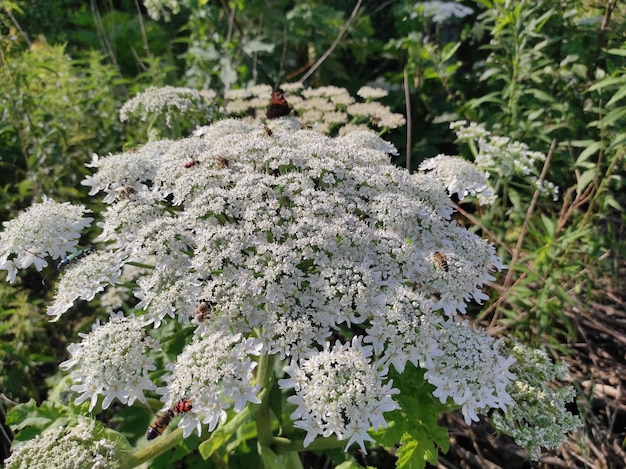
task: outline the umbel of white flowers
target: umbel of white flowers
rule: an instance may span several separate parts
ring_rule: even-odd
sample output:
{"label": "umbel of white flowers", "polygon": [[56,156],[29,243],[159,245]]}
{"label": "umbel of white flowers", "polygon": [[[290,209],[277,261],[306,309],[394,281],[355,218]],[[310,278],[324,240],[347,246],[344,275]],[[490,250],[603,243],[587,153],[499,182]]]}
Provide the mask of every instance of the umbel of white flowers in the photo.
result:
{"label": "umbel of white flowers", "polygon": [[[65,268],[48,313],[56,320],[68,311],[77,299],[89,300],[106,288],[115,288],[120,281],[134,281],[135,315],[115,314],[70,348],[71,358],[62,366],[72,371],[80,401],[90,400],[91,409],[102,395],[104,409],[115,399],[130,405],[156,386],[149,377],[154,368],[152,352],[159,344],[146,335],[148,328],[158,329],[171,320],[196,326],[194,333],[158,388],[165,406],[193,396],[193,408],[179,421],[186,437],[204,425],[213,430],[231,407],[238,412],[249,402],[258,402],[259,386],[252,380],[256,354],[273,355],[284,361],[287,375],[278,385],[292,396],[294,426],[306,431],[305,443],[331,435],[364,448],[368,429],[386,427],[385,413],[398,407],[392,396],[399,392],[387,376],[390,366],[402,373],[408,361],[423,370],[441,402],[455,401],[469,424],[491,408],[505,409],[513,402],[507,388],[515,377],[509,370],[515,359],[503,352],[500,342],[458,318],[470,300],[481,302],[488,297],[480,290],[496,270],[503,268],[492,245],[450,220],[453,210],[446,187],[461,196],[488,190],[483,174],[458,158],[440,158],[439,163],[454,165],[463,179],[445,180],[450,171],[411,174],[391,164],[388,156],[397,150],[372,132],[358,131],[334,139],[301,127],[297,119],[283,118],[271,122],[271,131],[236,120],[219,121],[184,140],[152,142],[133,152],[95,157],[90,165],[97,171],[84,181],[94,195],[103,191],[108,208],[102,215],[98,243],[107,247],[80,259]],[[45,211],[36,206],[4,226],[0,264],[12,281],[18,268],[45,266],[38,259],[74,251],[80,229],[89,223],[81,206],[68,214],[66,231],[44,222],[68,211],[67,205],[45,200]],[[358,324],[358,333],[349,341],[328,342],[331,336]],[[40,230],[23,238],[25,219]],[[128,263],[147,267],[125,270]]]}

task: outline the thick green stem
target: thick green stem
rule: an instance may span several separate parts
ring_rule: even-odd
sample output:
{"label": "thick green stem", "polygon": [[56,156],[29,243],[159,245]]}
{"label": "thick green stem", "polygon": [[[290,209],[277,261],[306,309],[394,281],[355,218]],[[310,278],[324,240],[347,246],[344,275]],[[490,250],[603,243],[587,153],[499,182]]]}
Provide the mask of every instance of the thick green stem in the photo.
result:
{"label": "thick green stem", "polygon": [[172,448],[182,441],[183,437],[183,430],[179,428],[161,437],[155,442],[149,446],[143,449],[138,451],[131,456],[127,462],[127,467],[132,468],[144,463],[154,458]]}
{"label": "thick green stem", "polygon": [[269,391],[264,393],[261,404],[257,410],[256,415],[257,435],[259,443],[263,445],[271,445],[273,438],[271,420],[271,414],[269,405],[270,399],[269,387],[271,386],[271,382],[274,360],[274,356],[263,354],[259,360],[257,375],[257,382],[261,385],[264,390]]}

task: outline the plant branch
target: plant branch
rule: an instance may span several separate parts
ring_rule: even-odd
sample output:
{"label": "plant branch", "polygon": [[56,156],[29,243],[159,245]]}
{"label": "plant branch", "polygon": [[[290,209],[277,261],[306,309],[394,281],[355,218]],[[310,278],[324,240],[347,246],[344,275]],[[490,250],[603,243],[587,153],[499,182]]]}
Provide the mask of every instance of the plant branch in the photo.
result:
{"label": "plant branch", "polygon": [[151,57],[147,36],[139,2],[138,0],[135,0],[135,5],[137,10],[138,16],[138,20],[141,33],[145,52],[149,60]]}
{"label": "plant branch", "polygon": [[[532,199],[527,210],[523,224],[516,244],[513,253],[510,263],[510,267],[503,283],[504,295],[500,296],[496,303],[501,304],[506,297],[506,293],[509,289],[513,281],[513,273],[515,269],[513,268],[519,259],[525,237],[528,231],[530,220],[534,212],[536,204],[540,194],[540,188],[545,179],[549,166],[557,144],[556,139],[553,139],[546,157],[541,173],[537,182],[538,187],[534,192]],[[497,310],[493,315],[490,325],[491,328],[495,325],[499,317]]]}
{"label": "plant branch", "polygon": [[307,80],[319,67],[330,55],[334,50],[352,22],[356,16],[362,4],[362,0],[358,0],[349,18],[344,24],[341,29],[338,35],[335,39],[331,45],[327,50],[313,65],[306,74],[302,77],[300,81],[303,82]]}
{"label": "plant branch", "polygon": [[411,156],[412,138],[411,131],[412,127],[411,114],[411,110],[410,93],[408,81],[409,80],[407,67],[405,65],[404,70],[404,79],[403,77],[405,99],[406,111],[406,125],[407,129],[406,136],[406,168],[410,173],[411,169]]}

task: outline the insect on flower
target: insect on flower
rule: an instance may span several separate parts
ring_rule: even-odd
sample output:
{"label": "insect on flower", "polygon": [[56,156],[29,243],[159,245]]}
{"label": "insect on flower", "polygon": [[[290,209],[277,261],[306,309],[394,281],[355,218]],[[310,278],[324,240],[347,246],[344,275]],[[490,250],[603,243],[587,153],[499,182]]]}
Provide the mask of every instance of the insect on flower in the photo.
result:
{"label": "insect on flower", "polygon": [[167,409],[166,411],[158,415],[154,422],[150,424],[147,430],[146,435],[147,440],[151,440],[156,438],[162,434],[176,414],[171,409]]}
{"label": "insect on flower", "polygon": [[163,434],[163,433],[175,416],[189,412],[192,408],[192,404],[189,400],[183,399],[176,403],[172,409],[168,409],[157,416],[154,422],[150,424],[147,430],[146,435],[147,440],[152,440]]}
{"label": "insect on flower", "polygon": [[440,252],[439,251],[435,251],[433,257],[436,264],[446,272],[450,271],[449,270],[448,262],[446,256]]}
{"label": "insect on flower", "polygon": [[64,269],[69,264],[74,261],[83,257],[95,251],[95,248],[89,247],[80,250],[75,253],[71,254],[63,259],[58,265],[57,268],[59,271]]}
{"label": "insect on flower", "polygon": [[267,106],[266,115],[268,119],[274,119],[280,117],[289,115],[292,109],[289,105],[284,96],[284,92],[281,88],[276,88],[272,93],[269,105]]}
{"label": "insect on flower", "polygon": [[129,199],[137,192],[134,188],[130,186],[127,186],[122,189],[118,195],[118,198],[121,200]]}
{"label": "insect on flower", "polygon": [[201,163],[197,160],[192,160],[190,161],[185,163],[184,167],[186,168],[190,168],[196,165],[198,165]]}
{"label": "insect on flower", "polygon": [[224,157],[220,155],[219,155],[215,158],[217,162],[216,166],[220,169],[228,168],[230,163],[229,160]]}
{"label": "insect on flower", "polygon": [[212,310],[211,304],[205,300],[201,300],[199,305],[197,307],[193,312],[194,316],[194,321],[200,323],[210,319]]}
{"label": "insect on flower", "polygon": [[183,414],[189,412],[192,408],[193,407],[190,401],[185,399],[183,399],[179,401],[174,405],[173,410],[176,414]]}
{"label": "insect on flower", "polygon": [[271,129],[267,126],[265,125],[264,124],[263,129],[266,135],[271,137],[273,133]]}

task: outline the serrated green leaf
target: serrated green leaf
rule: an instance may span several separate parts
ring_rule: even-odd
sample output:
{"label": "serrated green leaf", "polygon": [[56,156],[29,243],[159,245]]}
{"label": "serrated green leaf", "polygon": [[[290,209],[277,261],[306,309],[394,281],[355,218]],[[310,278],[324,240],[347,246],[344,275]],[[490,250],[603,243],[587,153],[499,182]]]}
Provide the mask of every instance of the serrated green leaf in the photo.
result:
{"label": "serrated green leaf", "polygon": [[404,427],[399,423],[403,418],[398,411],[394,411],[385,414],[386,419],[389,423],[387,427],[377,430],[373,430],[368,432],[374,439],[378,443],[387,448],[392,447],[400,441],[405,431]]}
{"label": "serrated green leaf", "polygon": [[13,430],[21,430],[29,426],[40,428],[44,428],[56,420],[61,419],[63,415],[60,410],[46,402],[43,403],[39,408],[32,398],[26,403],[18,405],[9,411],[6,418],[6,424],[10,426]]}

